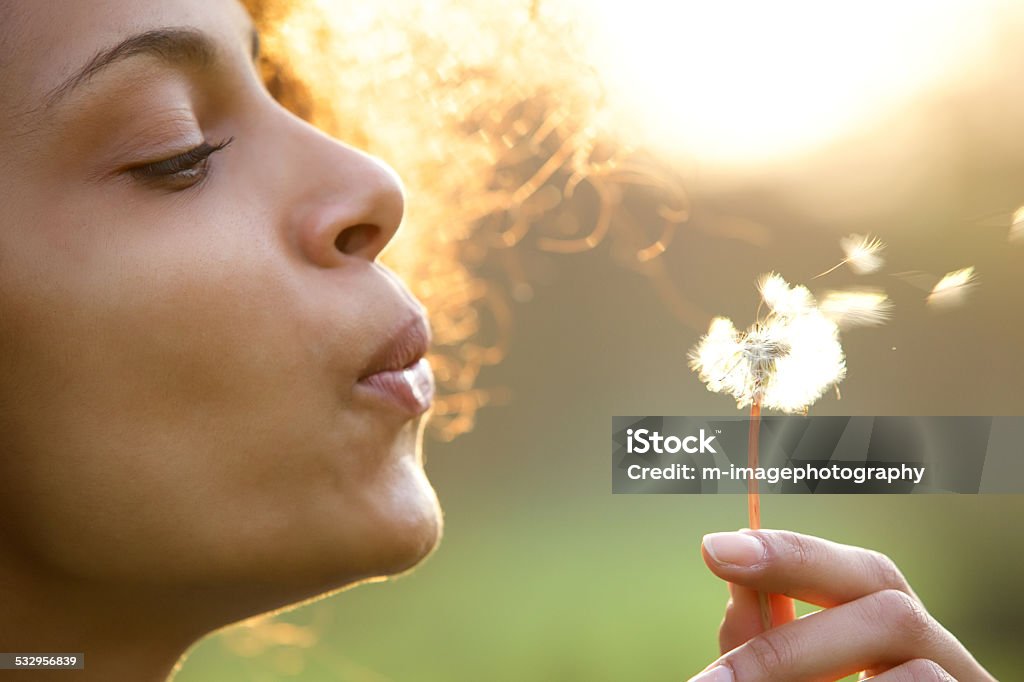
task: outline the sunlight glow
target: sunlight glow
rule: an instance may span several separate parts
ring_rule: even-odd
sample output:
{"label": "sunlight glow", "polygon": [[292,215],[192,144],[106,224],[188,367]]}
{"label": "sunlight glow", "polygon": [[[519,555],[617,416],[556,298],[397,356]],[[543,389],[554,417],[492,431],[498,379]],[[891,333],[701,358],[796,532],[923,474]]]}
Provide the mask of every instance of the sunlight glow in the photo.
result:
{"label": "sunlight glow", "polygon": [[856,3],[821,2],[816,0],[724,0],[715,2],[646,0],[588,0],[578,9],[582,15],[596,15],[599,37],[593,41],[591,58],[608,81],[611,96],[625,113],[623,135],[643,135],[667,151],[682,152],[695,158],[737,163],[794,156],[880,119],[927,90],[954,80],[961,70],[975,63],[997,16],[998,0],[861,0]]}

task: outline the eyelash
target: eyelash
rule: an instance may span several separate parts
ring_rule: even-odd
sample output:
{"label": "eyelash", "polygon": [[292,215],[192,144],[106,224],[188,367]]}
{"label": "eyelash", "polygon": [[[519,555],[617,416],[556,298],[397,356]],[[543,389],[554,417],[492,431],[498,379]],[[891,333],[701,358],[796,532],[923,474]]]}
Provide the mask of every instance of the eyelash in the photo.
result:
{"label": "eyelash", "polygon": [[203,181],[209,173],[209,160],[212,154],[225,148],[232,142],[233,138],[229,138],[221,142],[213,145],[205,141],[197,147],[176,156],[128,169],[132,176],[141,181],[159,184],[174,191],[180,191],[196,185]]}

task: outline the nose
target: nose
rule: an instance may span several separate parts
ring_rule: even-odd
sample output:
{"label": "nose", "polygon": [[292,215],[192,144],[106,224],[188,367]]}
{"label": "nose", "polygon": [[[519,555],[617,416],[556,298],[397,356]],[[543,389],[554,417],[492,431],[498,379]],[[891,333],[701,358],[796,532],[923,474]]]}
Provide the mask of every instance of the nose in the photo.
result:
{"label": "nose", "polygon": [[378,159],[341,143],[317,131],[309,131],[316,138],[308,163],[300,172],[306,176],[307,196],[296,208],[298,214],[295,218],[300,249],[307,260],[321,267],[337,267],[355,258],[373,261],[398,231],[404,211],[404,196],[401,183],[395,171]]}

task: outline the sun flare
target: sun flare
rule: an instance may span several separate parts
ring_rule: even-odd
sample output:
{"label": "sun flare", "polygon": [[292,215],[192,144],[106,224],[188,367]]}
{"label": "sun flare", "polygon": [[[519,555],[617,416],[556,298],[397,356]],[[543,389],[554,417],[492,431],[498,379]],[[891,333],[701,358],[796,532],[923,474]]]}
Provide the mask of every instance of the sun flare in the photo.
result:
{"label": "sun flare", "polygon": [[608,82],[612,98],[622,106],[624,135],[645,135],[661,148],[703,160],[736,163],[760,162],[796,155],[877,120],[928,89],[953,81],[959,72],[982,55],[984,42],[996,17],[996,0],[912,0],[896,3],[879,0],[863,0],[857,3],[834,3],[811,0],[783,0],[773,3],[738,0],[715,2],[643,0],[586,2],[579,11],[594,17],[598,34],[590,43],[592,60]]}

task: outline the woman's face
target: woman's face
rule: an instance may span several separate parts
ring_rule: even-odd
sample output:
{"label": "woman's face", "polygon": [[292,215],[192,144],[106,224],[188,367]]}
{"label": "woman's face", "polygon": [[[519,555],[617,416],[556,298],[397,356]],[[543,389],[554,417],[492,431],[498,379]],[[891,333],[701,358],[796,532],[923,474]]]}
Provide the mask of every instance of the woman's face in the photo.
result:
{"label": "woman's face", "polygon": [[[426,556],[440,537],[440,514],[419,453],[422,411],[390,401],[360,378],[376,368],[393,335],[421,319],[422,309],[403,285],[374,260],[398,228],[403,208],[402,189],[388,167],[318,132],[277,105],[262,86],[253,62],[252,24],[236,0],[33,0],[0,6],[0,440],[0,554],[69,579],[144,585],[229,585],[263,591],[270,606],[363,578],[402,571]],[[413,334],[401,365],[423,352]]]}

